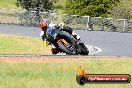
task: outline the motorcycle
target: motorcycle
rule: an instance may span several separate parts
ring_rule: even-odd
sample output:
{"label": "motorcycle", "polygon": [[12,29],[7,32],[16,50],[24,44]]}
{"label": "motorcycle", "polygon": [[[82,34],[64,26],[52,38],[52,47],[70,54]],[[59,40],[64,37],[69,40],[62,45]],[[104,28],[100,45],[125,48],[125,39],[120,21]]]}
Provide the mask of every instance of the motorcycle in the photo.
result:
{"label": "motorcycle", "polygon": [[80,55],[78,54],[83,55],[88,55],[89,54],[89,50],[88,49],[85,45],[85,44],[78,41],[75,36],[71,35],[67,32],[62,30],[57,30],[59,31],[55,32],[54,37],[57,47],[58,48],[60,52],[66,53],[68,55]]}

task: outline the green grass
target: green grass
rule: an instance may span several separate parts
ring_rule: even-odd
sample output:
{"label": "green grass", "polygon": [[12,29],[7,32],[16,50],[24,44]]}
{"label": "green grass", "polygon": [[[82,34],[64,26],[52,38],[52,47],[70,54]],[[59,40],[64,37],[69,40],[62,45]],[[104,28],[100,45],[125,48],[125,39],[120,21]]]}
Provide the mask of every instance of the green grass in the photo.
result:
{"label": "green grass", "polygon": [[17,0],[0,0],[0,8],[5,8],[18,9],[18,7],[16,5]]}
{"label": "green grass", "polygon": [[114,58],[116,59],[110,58],[100,58],[102,59],[94,58],[89,58],[85,59],[82,59],[66,60],[60,63],[51,62],[47,63],[33,63],[29,62],[21,63],[10,63],[0,62],[0,88],[131,88],[132,84],[132,83],[128,84],[87,84],[83,86],[81,86],[76,83],[76,79],[77,69],[80,65],[82,65],[88,74],[111,74],[128,74],[132,75],[132,69],[131,71],[132,65],[132,58],[130,59],[120,59]]}
{"label": "green grass", "polygon": [[31,38],[25,37],[16,36],[6,35],[0,34],[0,54],[51,54],[50,49],[50,47],[45,47],[43,44],[42,40],[38,39]]}

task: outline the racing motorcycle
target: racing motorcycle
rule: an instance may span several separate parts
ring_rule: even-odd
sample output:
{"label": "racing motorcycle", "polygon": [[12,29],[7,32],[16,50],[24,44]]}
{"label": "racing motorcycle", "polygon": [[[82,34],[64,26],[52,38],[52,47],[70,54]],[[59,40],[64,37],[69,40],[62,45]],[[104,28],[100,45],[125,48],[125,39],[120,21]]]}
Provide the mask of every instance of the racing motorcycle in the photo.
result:
{"label": "racing motorcycle", "polygon": [[88,55],[89,54],[89,50],[88,49],[85,45],[85,44],[78,41],[75,36],[71,35],[67,32],[65,31],[59,30],[53,35],[55,35],[54,38],[56,43],[58,47],[56,48],[58,48],[60,52],[66,53],[68,55]]}

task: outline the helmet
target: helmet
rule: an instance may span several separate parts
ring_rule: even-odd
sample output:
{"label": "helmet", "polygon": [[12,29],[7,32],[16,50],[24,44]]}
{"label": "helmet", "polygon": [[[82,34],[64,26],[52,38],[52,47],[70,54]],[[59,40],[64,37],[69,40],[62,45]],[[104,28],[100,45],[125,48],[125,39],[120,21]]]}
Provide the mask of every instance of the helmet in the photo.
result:
{"label": "helmet", "polygon": [[59,27],[60,26],[62,27],[66,25],[63,23],[59,23]]}
{"label": "helmet", "polygon": [[44,20],[42,20],[39,25],[43,30],[43,28],[47,29],[48,25],[48,21]]}

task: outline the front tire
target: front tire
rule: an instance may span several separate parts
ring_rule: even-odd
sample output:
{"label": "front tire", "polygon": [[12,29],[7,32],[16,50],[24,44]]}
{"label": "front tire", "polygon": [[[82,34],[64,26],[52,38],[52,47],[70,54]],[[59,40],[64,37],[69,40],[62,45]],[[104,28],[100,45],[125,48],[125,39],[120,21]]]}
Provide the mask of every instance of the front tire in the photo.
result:
{"label": "front tire", "polygon": [[88,49],[84,44],[85,43],[81,43],[79,44],[80,48],[79,46],[81,53],[80,51],[80,55],[88,55],[89,54],[89,50]]}
{"label": "front tire", "polygon": [[61,31],[60,34],[60,38],[61,38],[68,42],[70,44],[68,45],[72,47],[72,50],[68,49],[67,46],[64,45],[63,42],[59,41],[57,42],[60,49],[67,54],[72,55],[76,55],[77,53],[77,49],[76,51],[75,45],[76,45],[73,37],[68,33],[64,31]]}
{"label": "front tire", "polygon": [[76,55],[76,52],[74,50],[73,52],[67,49],[62,43],[63,42],[58,42],[58,45],[61,50],[63,50],[63,52],[65,52],[67,54],[72,55]]}

